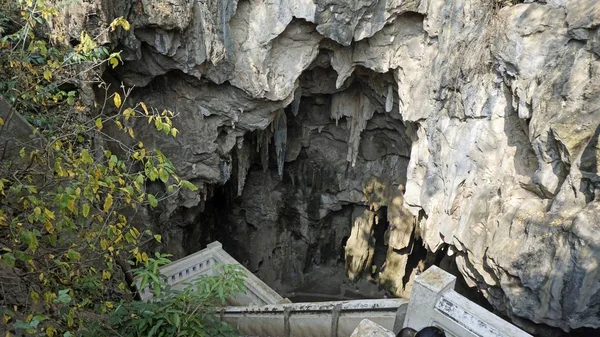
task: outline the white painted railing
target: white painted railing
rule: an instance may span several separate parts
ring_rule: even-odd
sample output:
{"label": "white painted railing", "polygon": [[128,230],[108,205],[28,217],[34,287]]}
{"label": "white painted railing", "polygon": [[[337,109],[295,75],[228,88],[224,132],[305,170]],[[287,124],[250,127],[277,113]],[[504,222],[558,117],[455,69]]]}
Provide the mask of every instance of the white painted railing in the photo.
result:
{"label": "white painted railing", "polygon": [[[175,288],[182,288],[189,282],[203,275],[216,275],[216,264],[238,264],[246,274],[245,284],[247,293],[238,295],[229,301],[230,306],[222,309],[220,313],[221,319],[231,324],[241,335],[281,337],[300,336],[304,337],[319,336],[348,337],[363,319],[368,319],[396,333],[403,327],[410,327],[418,330],[426,326],[436,325],[446,331],[447,336],[456,337],[532,337],[528,334],[467,299],[454,291],[456,277],[434,266],[416,278],[409,301],[404,299],[354,300],[348,301],[305,303],[291,303],[283,298],[223,250],[220,242],[213,242],[203,250],[162,267],[160,271],[168,284]],[[139,292],[143,301],[153,298],[151,292],[146,288]]]}
{"label": "white painted railing", "polygon": [[[217,271],[213,268],[219,264],[235,264],[241,267],[246,275],[245,284],[246,290],[246,294],[239,294],[234,298],[230,299],[230,304],[235,305],[260,305],[290,302],[282,297],[240,264],[232,257],[222,249],[222,244],[216,241],[207,246],[207,248],[188,256],[173,262],[161,268],[160,273],[165,279],[166,283],[170,285],[175,289],[182,289],[191,281],[203,275],[214,275]],[[140,291],[140,296],[143,301],[151,299],[153,295],[149,288],[146,287]]]}
{"label": "white painted railing", "polygon": [[408,303],[407,299],[381,299],[377,300],[357,300],[328,302],[294,303],[260,306],[238,307],[226,307],[221,313],[221,319],[233,326],[240,335],[254,336],[285,337],[347,337],[351,335],[362,319],[368,319],[390,330],[397,331],[401,329]]}
{"label": "white painted railing", "polygon": [[426,326],[437,326],[445,330],[447,336],[464,337],[532,337],[530,335],[483,308],[470,301],[454,291],[456,277],[435,266],[433,266],[416,278],[406,316],[404,326],[418,330]]}

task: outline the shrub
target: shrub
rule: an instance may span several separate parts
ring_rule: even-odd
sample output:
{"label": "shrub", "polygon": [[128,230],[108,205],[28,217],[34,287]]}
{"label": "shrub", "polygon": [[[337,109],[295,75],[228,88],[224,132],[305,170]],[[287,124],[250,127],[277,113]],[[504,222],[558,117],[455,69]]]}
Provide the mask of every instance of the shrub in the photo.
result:
{"label": "shrub", "polygon": [[[134,146],[121,144],[123,154],[119,156],[97,145],[99,139],[106,137],[104,126],[111,122],[135,141],[135,130],[130,125],[131,119],[144,118],[158,130],[176,138],[178,131],[172,125],[173,112],[148,108],[143,102],[129,103],[130,88],[120,87],[115,90],[101,80],[99,74],[107,67],[117,67],[121,62],[120,54],[96,43],[94,37],[82,31],[79,43],[73,47],[53,42],[47,23],[57,14],[57,7],[47,0],[0,1],[0,93],[12,106],[11,110],[0,118],[0,138],[5,131],[4,123],[18,114],[25,116],[43,137],[44,141],[37,144],[23,144],[17,166],[3,160],[0,170],[0,335],[72,336],[83,333],[88,325],[96,322],[110,330],[110,324],[136,335],[141,331],[136,324],[150,306],[156,315],[150,322],[157,333],[162,330],[159,317],[171,317],[163,308],[177,310],[186,324],[192,322],[189,298],[203,296],[203,302],[194,308],[202,310],[195,328],[221,325],[201,322],[211,322],[208,307],[214,292],[203,293],[201,288],[191,288],[179,293],[166,289],[162,303],[133,303],[131,265],[138,266],[157,262],[144,250],[148,243],[162,239],[144,227],[130,222],[126,215],[143,207],[156,207],[160,201],[177,194],[179,189],[196,189],[194,185],[178,177],[172,164],[159,150],[146,148],[142,142],[133,141]],[[104,90],[104,99],[97,109],[85,103],[79,93],[79,85],[91,83]],[[218,296],[231,293],[238,283],[237,274],[225,270],[225,277],[233,277],[233,285],[224,279],[215,280],[207,279],[198,284],[213,284]],[[154,195],[146,192],[145,183],[155,180],[169,186],[164,195]],[[124,18],[116,18],[106,30],[129,29],[129,24]]]}

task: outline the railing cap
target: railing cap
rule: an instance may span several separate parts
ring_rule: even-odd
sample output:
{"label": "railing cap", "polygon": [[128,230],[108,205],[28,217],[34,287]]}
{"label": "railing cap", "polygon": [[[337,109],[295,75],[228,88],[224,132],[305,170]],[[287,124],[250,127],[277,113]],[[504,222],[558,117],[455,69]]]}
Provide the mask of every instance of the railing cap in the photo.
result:
{"label": "railing cap", "polygon": [[222,249],[222,245],[219,241],[215,241],[207,245],[207,248],[212,249]]}
{"label": "railing cap", "polygon": [[432,291],[436,292],[440,292],[449,288],[453,289],[456,278],[455,276],[447,272],[436,266],[432,266],[416,278],[415,282],[424,287]]}

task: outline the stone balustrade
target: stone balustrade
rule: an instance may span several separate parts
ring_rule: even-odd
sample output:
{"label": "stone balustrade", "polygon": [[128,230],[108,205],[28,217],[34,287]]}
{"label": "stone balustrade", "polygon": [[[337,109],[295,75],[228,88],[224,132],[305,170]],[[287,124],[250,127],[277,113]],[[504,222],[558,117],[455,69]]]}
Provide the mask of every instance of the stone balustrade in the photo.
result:
{"label": "stone balustrade", "polygon": [[[165,278],[165,282],[175,289],[182,289],[191,281],[203,275],[215,275],[217,272],[214,267],[219,264],[232,264],[237,265],[242,268],[246,276],[245,282],[246,294],[238,294],[236,297],[229,300],[230,304],[235,305],[261,305],[281,303],[288,301],[282,297],[244,267],[226,252],[222,248],[221,242],[215,241],[202,250],[178,260],[160,268],[160,274]],[[140,296],[143,301],[150,300],[153,295],[149,288],[146,287],[140,291]]]}
{"label": "stone balustrade", "polygon": [[[350,336],[364,318],[396,333],[403,327],[409,327],[418,330],[426,326],[437,326],[445,330],[450,337],[532,337],[530,335],[462,296],[454,290],[456,277],[434,266],[417,277],[409,301],[405,299],[354,300],[346,301],[303,303],[291,303],[283,298],[223,250],[220,242],[212,242],[207,248],[161,268],[160,271],[167,283],[175,288],[182,288],[189,282],[203,275],[214,275],[218,272],[214,267],[219,264],[238,264],[246,274],[245,284],[247,292],[229,300],[229,306],[220,310],[220,318],[235,327],[240,334],[250,336],[300,336],[304,337],[319,336],[345,337]],[[153,296],[147,288],[140,291],[142,300],[150,300]]]}
{"label": "stone balustrade", "polygon": [[397,331],[401,329],[405,313],[408,306],[408,300],[398,298],[396,299],[358,300],[327,302],[297,303],[291,303],[261,306],[233,307],[224,308],[221,314],[221,319],[235,327],[239,334],[247,336],[315,337],[329,336],[334,337],[349,337],[363,319],[367,319],[389,330]]}
{"label": "stone balustrade", "polygon": [[417,330],[427,326],[437,326],[446,331],[447,336],[460,337],[532,337],[530,335],[471,301],[454,291],[456,277],[435,266],[434,265],[416,278],[406,316],[404,326],[410,327]]}

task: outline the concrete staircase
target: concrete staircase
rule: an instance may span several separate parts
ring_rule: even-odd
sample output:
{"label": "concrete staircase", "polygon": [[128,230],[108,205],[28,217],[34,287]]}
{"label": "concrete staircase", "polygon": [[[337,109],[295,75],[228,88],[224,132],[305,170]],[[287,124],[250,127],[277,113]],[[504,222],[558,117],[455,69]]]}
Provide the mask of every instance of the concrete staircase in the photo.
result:
{"label": "concrete staircase", "polygon": [[[316,336],[349,337],[363,319],[367,319],[395,333],[403,327],[408,326],[418,330],[426,326],[434,325],[440,327],[446,331],[447,336],[462,337],[526,337],[530,335],[467,299],[454,291],[456,277],[434,266],[416,278],[410,301],[405,299],[352,300],[346,301],[295,303],[283,298],[225,252],[219,242],[213,242],[205,249],[161,268],[161,273],[168,283],[175,288],[182,287],[188,282],[204,275],[214,275],[218,271],[213,267],[219,264],[238,264],[247,274],[245,285],[248,293],[238,295],[229,302],[233,305],[221,309],[220,318],[235,327],[240,334],[251,336],[289,336],[307,337]],[[141,289],[142,300],[149,300],[153,296],[148,289]]]}

